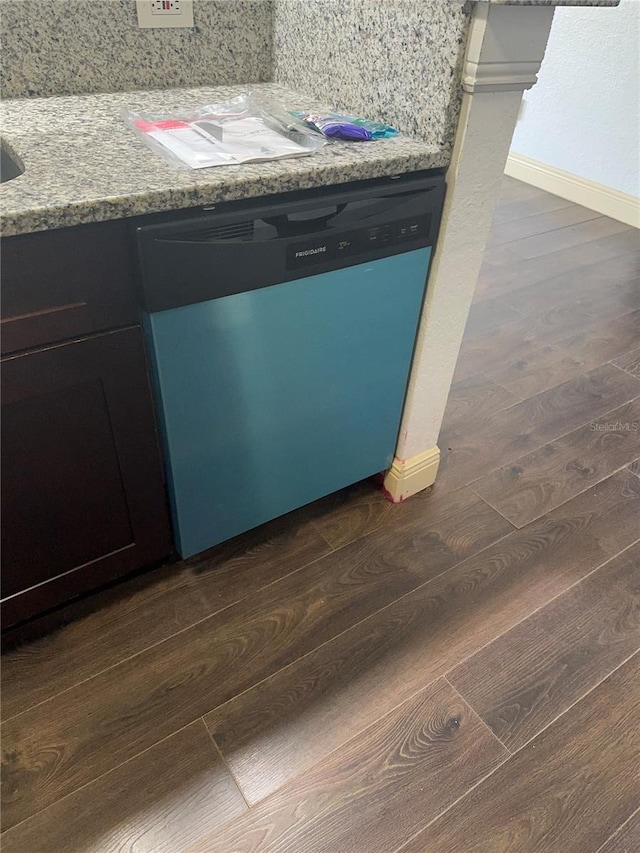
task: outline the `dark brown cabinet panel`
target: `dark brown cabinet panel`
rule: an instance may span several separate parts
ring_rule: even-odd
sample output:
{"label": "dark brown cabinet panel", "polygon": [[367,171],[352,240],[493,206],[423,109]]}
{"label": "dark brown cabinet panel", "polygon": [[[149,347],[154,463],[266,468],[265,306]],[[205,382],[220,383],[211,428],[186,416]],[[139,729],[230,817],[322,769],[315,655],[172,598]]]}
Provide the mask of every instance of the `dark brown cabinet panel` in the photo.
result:
{"label": "dark brown cabinet panel", "polygon": [[171,546],[160,460],[154,425],[141,331],[137,326],[5,358],[2,362],[2,489],[3,619],[6,626],[169,554]]}
{"label": "dark brown cabinet panel", "polygon": [[108,329],[126,326],[138,322],[133,275],[132,249],[125,222],[111,222],[23,235],[2,240],[2,354],[14,352]]}
{"label": "dark brown cabinet panel", "polygon": [[109,409],[102,380],[95,378],[74,386],[15,401],[3,408],[5,453],[2,460],[5,497],[3,517],[6,537],[3,545],[4,563],[17,569],[5,572],[2,584],[3,598],[67,570],[128,546],[133,540],[125,489],[118,463],[118,453],[109,419]]}

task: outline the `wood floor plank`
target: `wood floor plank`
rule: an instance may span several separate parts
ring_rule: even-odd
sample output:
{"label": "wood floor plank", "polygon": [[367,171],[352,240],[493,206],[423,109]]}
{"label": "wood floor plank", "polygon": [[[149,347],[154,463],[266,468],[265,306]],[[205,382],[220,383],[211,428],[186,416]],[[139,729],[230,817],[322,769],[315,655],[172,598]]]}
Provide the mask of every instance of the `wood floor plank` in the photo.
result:
{"label": "wood floor plank", "polygon": [[[528,317],[537,316],[546,311],[550,306],[563,309],[576,305],[588,308],[595,317],[615,316],[636,308],[640,291],[640,252],[632,251],[604,261],[561,273],[557,273],[547,279],[500,296],[500,301]],[[497,300],[484,300],[491,303]]]}
{"label": "wood floor plank", "polygon": [[261,680],[382,607],[503,536],[512,527],[480,498],[475,499],[477,511],[465,510],[429,526],[421,520],[410,529],[378,531],[328,555],[129,660],[4,723],[2,730],[5,788],[11,794],[3,804],[2,817],[7,828],[83,785]]}
{"label": "wood floor plank", "polygon": [[59,616],[62,627],[56,631],[4,654],[2,658],[2,717],[4,721],[164,639],[207,615],[207,609],[187,569],[170,566],[127,582],[82,602],[70,604]]}
{"label": "wood floor plank", "polygon": [[[487,377],[521,399],[534,395],[614,359],[619,353],[627,351],[640,340],[640,309],[624,315],[604,320],[576,334],[560,339],[558,343],[531,349],[526,355],[509,358],[499,365],[487,370]],[[635,376],[640,378],[640,370]]]}
{"label": "wood floor plank", "polygon": [[[493,371],[502,370],[503,374],[510,365],[518,366],[536,358],[541,348],[555,344],[571,344],[571,339],[581,335],[591,334],[608,336],[618,323],[623,330],[631,321],[622,318],[640,309],[640,279],[620,285],[618,298],[604,299],[601,294],[581,299],[575,294],[564,302],[548,299],[535,308],[524,311],[520,319],[512,319],[500,325],[490,334],[469,336],[463,339],[454,377],[456,381],[480,373],[493,377]],[[579,338],[572,343],[578,356],[586,351]],[[633,325],[629,333],[629,348],[635,348],[635,331]],[[613,347],[611,359],[623,352]]]}
{"label": "wood floor plank", "polygon": [[530,260],[571,248],[576,248],[602,238],[624,233],[630,241],[635,230],[630,226],[603,216],[584,222],[522,239],[487,249],[485,256],[490,262],[500,264]]}
{"label": "wood floor plank", "polygon": [[[607,297],[603,293],[579,297],[576,293],[567,303],[552,298],[538,309],[531,309],[522,313],[528,318],[531,328],[542,342],[563,342],[573,335],[583,330],[582,321],[588,317],[588,328],[596,330],[610,328],[612,323],[619,322],[624,315],[640,309],[640,278],[630,281],[620,282],[615,294],[610,287]],[[579,317],[579,324],[573,321],[574,316]]]}
{"label": "wood floor plank", "polygon": [[[453,385],[481,374],[492,379],[494,373],[506,365],[524,363],[535,357],[541,348],[548,345],[529,335],[525,323],[510,324],[496,332],[493,349],[487,339],[463,340],[456,364],[452,381]],[[516,398],[523,399],[525,395],[518,393]],[[498,349],[502,354],[502,359],[497,356]]]}
{"label": "wood floor plank", "polygon": [[488,299],[471,305],[465,328],[464,334],[466,339],[490,334],[496,329],[510,321],[522,319],[522,313],[498,299]]}
{"label": "wood floor plank", "polygon": [[544,282],[564,274],[575,274],[577,270],[584,269],[589,276],[589,267],[594,264],[603,264],[607,261],[614,262],[621,256],[627,256],[629,265],[637,263],[637,238],[625,231],[621,233],[591,241],[578,247],[574,246],[535,258],[502,265],[492,260],[490,255],[485,255],[474,296],[475,301],[490,298],[503,298],[507,294],[528,286]]}
{"label": "wood floor plank", "polygon": [[507,223],[567,208],[574,207],[573,203],[547,193],[534,198],[521,200],[500,196],[493,215],[491,231],[498,230]]}
{"label": "wood floor plank", "polygon": [[516,395],[482,374],[476,375],[453,383],[450,390],[442,426],[443,430],[454,429],[461,424],[465,425],[475,421],[484,419],[503,410],[520,401]]}
{"label": "wood floor plank", "polygon": [[640,478],[623,471],[525,529],[511,534],[500,542],[416,590],[207,715],[205,720],[250,803],[257,801],[293,777],[305,773],[307,769],[415,691],[446,672],[637,539],[637,519],[640,512]]}
{"label": "wood floor plank", "polygon": [[549,604],[481,650],[448,674],[447,678],[511,752],[519,749],[632,655],[640,649],[640,540]]}
{"label": "wood floor plank", "polygon": [[440,680],[415,696],[361,733],[319,765],[257,805],[195,848],[203,853],[228,853],[241,850],[246,853],[289,853],[302,850],[316,853],[367,851],[371,853],[389,853],[410,837],[424,821],[430,820],[505,759],[508,754],[445,681]]}
{"label": "wood floor plank", "polygon": [[596,853],[636,853],[640,848],[640,807],[634,813],[623,825]]}
{"label": "wood floor plank", "polygon": [[183,853],[222,824],[247,810],[247,805],[215,748],[202,722],[198,720],[130,761],[2,835],[2,853],[120,853],[125,850],[137,853]]}
{"label": "wood floor plank", "polygon": [[[320,509],[313,506],[302,508],[245,533],[189,560],[186,564],[195,577],[196,588],[204,595],[210,613],[215,613],[235,603],[277,580],[327,554],[331,549],[313,524],[314,513]],[[328,505],[341,501],[341,495],[328,498]]]}
{"label": "wood floor plank", "polygon": [[622,369],[634,376],[640,378],[640,346],[632,351],[625,354],[614,360],[614,363]]}
{"label": "wood floor plank", "polygon": [[[431,489],[417,494],[409,501],[393,504],[372,484],[366,489],[361,489],[353,499],[317,518],[314,523],[322,535],[334,549],[341,548],[361,537],[381,529],[396,531],[417,525],[431,530],[442,521],[463,512],[471,516],[479,510],[483,519],[485,512],[473,491],[466,488],[440,494]],[[509,532],[510,528],[504,527],[504,533]]]}
{"label": "wood floor plank", "polygon": [[522,239],[598,218],[600,214],[576,204],[569,204],[558,209],[533,215],[529,217],[500,222],[499,227],[492,228],[487,246],[494,246],[501,245]]}
{"label": "wood floor plank", "polygon": [[500,197],[501,201],[512,201],[516,200],[529,202],[547,198],[549,194],[538,188],[506,175],[502,175],[500,189]]}
{"label": "wood floor plank", "polygon": [[446,813],[401,849],[403,853],[503,853],[551,853],[595,853],[612,832],[632,813],[638,802],[638,768],[640,764],[640,728],[637,723],[637,705],[640,692],[640,654],[622,666],[573,708],[510,759]]}
{"label": "wood floor plank", "polygon": [[486,473],[513,461],[547,443],[599,417],[609,411],[637,397],[640,389],[640,382],[613,365],[607,364],[595,369],[483,419],[475,418],[468,424],[458,424],[442,430],[438,442],[441,452],[441,459],[437,487],[446,490],[466,485]]}
{"label": "wood floor plank", "polygon": [[520,527],[541,516],[623,467],[640,453],[640,395],[637,399],[605,414],[574,431],[476,480],[473,486],[475,491],[514,525]]}

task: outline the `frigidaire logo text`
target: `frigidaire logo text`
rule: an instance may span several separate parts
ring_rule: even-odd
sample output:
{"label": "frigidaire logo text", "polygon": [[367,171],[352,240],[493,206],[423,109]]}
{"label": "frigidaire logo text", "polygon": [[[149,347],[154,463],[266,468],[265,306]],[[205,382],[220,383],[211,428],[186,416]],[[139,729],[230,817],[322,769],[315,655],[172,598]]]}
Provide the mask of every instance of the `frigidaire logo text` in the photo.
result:
{"label": "frigidaire logo text", "polygon": [[296,251],[295,256],[297,258],[323,253],[327,251],[327,245],[317,247],[308,249],[300,251]]}

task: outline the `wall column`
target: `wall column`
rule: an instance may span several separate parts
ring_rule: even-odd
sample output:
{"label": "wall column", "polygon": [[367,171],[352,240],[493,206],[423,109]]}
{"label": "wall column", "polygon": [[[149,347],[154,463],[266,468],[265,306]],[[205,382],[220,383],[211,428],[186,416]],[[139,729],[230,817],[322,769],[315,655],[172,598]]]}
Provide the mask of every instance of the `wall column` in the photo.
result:
{"label": "wall column", "polygon": [[415,353],[395,459],[384,480],[384,487],[390,499],[398,502],[433,484],[436,478],[440,455],[437,442],[453,374],[482,260],[494,208],[524,90],[533,86],[544,54],[553,17],[553,6],[514,6],[476,3],[470,28],[462,80],[464,95],[451,163],[447,175],[448,187],[438,245],[434,257],[418,333]]}

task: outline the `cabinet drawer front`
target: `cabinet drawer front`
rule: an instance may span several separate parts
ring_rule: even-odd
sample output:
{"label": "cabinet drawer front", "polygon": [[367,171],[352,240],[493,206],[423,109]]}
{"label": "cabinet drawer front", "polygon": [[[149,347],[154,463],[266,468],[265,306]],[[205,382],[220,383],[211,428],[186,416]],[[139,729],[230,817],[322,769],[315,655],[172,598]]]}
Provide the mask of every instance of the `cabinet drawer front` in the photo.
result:
{"label": "cabinet drawer front", "polygon": [[18,236],[2,239],[2,353],[9,353],[98,331],[129,325],[138,321],[134,288],[133,263],[127,225],[116,222]]}

